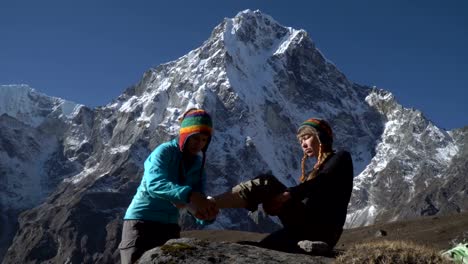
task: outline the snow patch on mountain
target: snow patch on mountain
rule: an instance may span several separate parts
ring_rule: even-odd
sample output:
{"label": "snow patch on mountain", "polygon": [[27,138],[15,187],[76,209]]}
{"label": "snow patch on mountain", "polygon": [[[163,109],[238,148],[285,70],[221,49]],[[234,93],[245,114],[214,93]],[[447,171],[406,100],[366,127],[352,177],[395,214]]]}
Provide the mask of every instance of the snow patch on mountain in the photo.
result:
{"label": "snow patch on mountain", "polygon": [[64,182],[70,182],[76,184],[78,183],[92,173],[93,173],[97,170],[99,166],[97,165],[94,166],[89,168],[88,167],[83,169],[79,174],[75,175],[72,177],[64,179]]}
{"label": "snow patch on mountain", "polygon": [[38,92],[27,85],[0,85],[0,114],[6,114],[17,119],[18,120],[33,127],[37,127],[48,117],[56,118],[71,119],[77,114],[82,106],[78,104],[58,98],[48,96]]}
{"label": "snow patch on mountain", "polygon": [[[263,173],[272,173],[288,186],[295,184],[300,173],[300,162],[303,154],[295,136],[297,128],[306,118],[317,117],[330,121],[334,132],[334,145],[337,150],[349,150],[352,154],[356,178],[352,201],[349,208],[348,226],[370,224],[380,219],[387,221],[416,215],[414,211],[401,213],[401,204],[415,200],[423,202],[412,207],[433,214],[437,213],[434,203],[421,192],[421,186],[430,186],[428,179],[431,175],[444,176],[444,170],[459,153],[459,146],[455,144],[452,133],[438,129],[418,111],[405,108],[398,104],[391,93],[353,83],[319,52],[305,31],[283,27],[270,17],[258,11],[245,10],[218,25],[203,45],[174,61],[160,65],[145,72],[141,80],[108,105],[92,110],[84,107],[68,122],[62,122],[56,127],[43,125],[50,132],[59,127],[64,129],[58,137],[59,148],[55,154],[60,161],[49,172],[58,171],[65,179],[53,198],[22,214],[20,223],[24,223],[7,256],[11,263],[19,263],[40,251],[57,252],[55,256],[47,261],[64,263],[72,257],[78,261],[106,259],[114,260],[120,232],[122,216],[141,180],[144,161],[156,146],[177,136],[180,126],[178,119],[186,110],[193,107],[206,109],[213,117],[214,133],[206,156],[207,194],[216,195],[229,189],[234,185]],[[243,210],[223,210],[211,228],[223,228],[269,232],[274,229],[272,219],[249,215]],[[76,168],[62,171],[63,163],[73,161]],[[92,216],[97,224],[90,226],[88,216]],[[71,106],[63,106],[64,113],[69,113]],[[464,134],[459,132],[457,141],[463,141]],[[451,206],[450,210],[457,211],[459,203]],[[315,162],[311,159],[307,165],[310,170]],[[49,241],[64,241],[60,246]],[[74,246],[59,248],[62,244]],[[77,250],[74,245],[81,245]]]}
{"label": "snow patch on mountain", "polygon": [[[375,192],[375,187],[380,186],[390,190],[396,186],[402,185],[402,190],[407,190],[407,199],[411,200],[416,194],[416,184],[420,177],[428,177],[427,173],[422,172],[428,167],[439,168],[432,177],[441,177],[444,168],[448,167],[454,156],[459,152],[459,148],[450,134],[434,125],[429,121],[417,110],[405,108],[398,104],[391,92],[375,89],[366,98],[367,102],[385,116],[387,120],[381,139],[376,148],[376,153],[366,168],[355,178],[355,182],[353,195],[360,194],[353,201],[361,205],[353,208],[347,216],[347,227],[366,225],[374,223],[377,216],[387,210],[386,205],[377,202],[382,194]],[[387,173],[390,163],[395,167],[392,178]],[[424,161],[424,163],[415,161]],[[398,219],[397,215],[394,219]]]}

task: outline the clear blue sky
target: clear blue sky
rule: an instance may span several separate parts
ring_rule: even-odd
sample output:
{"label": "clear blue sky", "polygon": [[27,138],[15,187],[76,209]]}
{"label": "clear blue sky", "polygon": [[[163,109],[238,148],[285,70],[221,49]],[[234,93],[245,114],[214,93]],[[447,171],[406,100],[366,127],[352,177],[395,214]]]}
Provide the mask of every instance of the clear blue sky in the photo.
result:
{"label": "clear blue sky", "polygon": [[178,58],[201,45],[209,36],[213,28],[226,17],[233,17],[240,11],[246,9],[258,9],[270,15],[282,25],[306,30],[326,57],[335,63],[350,80],[361,84],[378,86],[394,93],[398,101],[405,107],[413,107],[420,110],[437,125],[446,129],[468,126],[468,0],[421,0],[417,1],[399,0],[355,0],[299,1],[211,0],[185,1],[127,0],[49,0],[1,0],[0,5],[0,84],[12,84],[25,83],[45,94],[62,98],[93,107],[109,103],[131,85],[137,83],[145,71],[152,67]]}

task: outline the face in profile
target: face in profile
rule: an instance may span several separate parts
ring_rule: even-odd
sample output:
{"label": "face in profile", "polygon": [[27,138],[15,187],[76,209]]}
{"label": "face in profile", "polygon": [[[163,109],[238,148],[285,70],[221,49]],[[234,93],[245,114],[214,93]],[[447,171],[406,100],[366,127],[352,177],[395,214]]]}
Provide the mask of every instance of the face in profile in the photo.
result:
{"label": "face in profile", "polygon": [[196,155],[204,148],[205,148],[208,143],[209,137],[208,135],[199,133],[200,134],[196,134],[189,137],[184,147],[184,150],[188,152],[188,153],[192,155]]}
{"label": "face in profile", "polygon": [[318,152],[320,148],[320,143],[317,137],[312,134],[307,133],[299,137],[298,139],[304,153],[306,156],[311,157],[318,156]]}

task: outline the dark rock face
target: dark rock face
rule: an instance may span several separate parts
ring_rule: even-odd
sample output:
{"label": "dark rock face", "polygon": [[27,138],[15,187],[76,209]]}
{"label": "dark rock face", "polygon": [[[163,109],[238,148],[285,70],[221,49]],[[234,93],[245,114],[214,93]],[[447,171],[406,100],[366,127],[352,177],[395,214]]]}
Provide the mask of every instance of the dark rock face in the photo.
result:
{"label": "dark rock face", "polygon": [[333,263],[333,259],[331,258],[301,254],[293,254],[270,250],[253,246],[222,242],[211,242],[203,241],[192,238],[182,238],[178,239],[170,240],[164,245],[148,251],[142,256],[138,262],[139,264],[162,263],[189,263],[198,264],[221,263],[318,263]]}
{"label": "dark rock face", "polygon": [[355,180],[355,188],[353,192],[347,222],[348,226],[357,226],[417,217],[467,211],[467,178],[463,176],[467,174],[466,153],[466,128],[447,132],[437,127],[424,117],[421,112],[411,109],[406,109],[397,104],[390,93],[382,91],[377,91],[369,95],[366,100],[386,117],[387,122],[381,138],[381,142],[377,145],[376,154],[371,162],[361,174]]}
{"label": "dark rock face", "polygon": [[[454,137],[458,143],[459,151],[450,162],[449,166],[445,168],[443,177],[436,178],[431,180],[432,182],[413,199],[409,204],[410,210],[416,210],[416,214],[425,215],[447,214],[449,213],[466,211],[468,206],[468,181],[466,176],[468,169],[468,159],[466,158],[468,154],[468,127],[454,131]],[[411,212],[407,214],[410,216]]]}
{"label": "dark rock face", "polygon": [[63,177],[72,173],[76,172],[76,168],[61,154],[61,146],[56,134],[52,134],[40,128],[34,128],[4,114],[0,118],[0,213],[0,257],[3,256],[12,240],[18,226],[18,217],[21,212],[35,206],[46,198],[56,187]]}

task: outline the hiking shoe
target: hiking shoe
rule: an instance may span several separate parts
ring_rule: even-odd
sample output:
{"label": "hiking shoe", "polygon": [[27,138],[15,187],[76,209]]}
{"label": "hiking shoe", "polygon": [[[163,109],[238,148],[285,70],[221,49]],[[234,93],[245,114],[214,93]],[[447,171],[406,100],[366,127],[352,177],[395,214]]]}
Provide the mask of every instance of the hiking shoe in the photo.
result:
{"label": "hiking shoe", "polygon": [[302,240],[297,243],[297,244],[301,249],[310,254],[319,255],[324,255],[330,253],[330,249],[327,243],[326,243],[322,241],[316,241]]}

